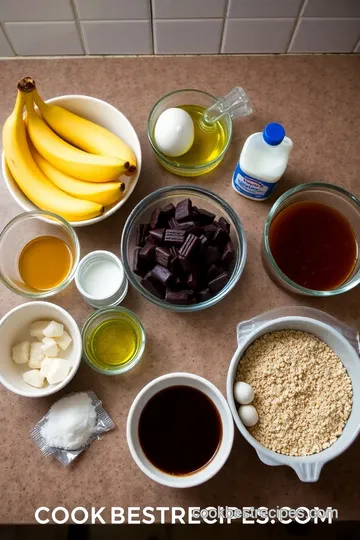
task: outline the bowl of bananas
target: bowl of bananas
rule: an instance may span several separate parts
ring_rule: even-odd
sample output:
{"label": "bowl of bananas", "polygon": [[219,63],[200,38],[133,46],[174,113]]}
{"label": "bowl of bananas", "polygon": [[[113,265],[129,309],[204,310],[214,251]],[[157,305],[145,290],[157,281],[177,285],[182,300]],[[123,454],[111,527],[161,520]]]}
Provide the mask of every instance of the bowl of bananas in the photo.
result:
{"label": "bowl of bananas", "polygon": [[134,128],[127,118],[115,107],[100,99],[83,95],[71,95],[56,97],[43,102],[31,77],[25,77],[19,81],[15,108],[4,124],[3,133],[2,171],[7,188],[17,203],[27,212],[38,208],[58,214],[75,227],[90,225],[105,219],[116,212],[130,196],[136,185],[140,174],[142,158],[140,143]]}

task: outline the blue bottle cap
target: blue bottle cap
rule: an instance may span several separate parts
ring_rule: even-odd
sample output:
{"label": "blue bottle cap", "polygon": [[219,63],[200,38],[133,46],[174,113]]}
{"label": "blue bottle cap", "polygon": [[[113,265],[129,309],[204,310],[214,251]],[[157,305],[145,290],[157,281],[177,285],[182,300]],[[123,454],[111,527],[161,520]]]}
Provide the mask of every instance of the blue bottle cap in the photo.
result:
{"label": "blue bottle cap", "polygon": [[272,146],[279,145],[283,140],[285,136],[285,129],[281,124],[277,123],[269,123],[264,129],[263,134],[263,138],[266,143]]}

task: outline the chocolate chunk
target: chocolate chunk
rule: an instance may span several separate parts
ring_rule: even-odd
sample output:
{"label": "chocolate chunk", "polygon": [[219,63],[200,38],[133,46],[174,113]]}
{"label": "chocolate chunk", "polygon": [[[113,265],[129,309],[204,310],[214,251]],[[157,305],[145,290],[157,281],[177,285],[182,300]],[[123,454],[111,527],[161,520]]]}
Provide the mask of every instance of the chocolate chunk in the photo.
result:
{"label": "chocolate chunk", "polygon": [[171,262],[172,256],[170,252],[167,248],[158,246],[155,250],[155,261],[166,268],[170,268],[170,264]]}
{"label": "chocolate chunk", "polygon": [[154,285],[151,280],[147,277],[146,277],[140,281],[140,284],[149,292],[155,296],[159,298],[165,298],[163,297],[166,295],[162,294],[161,290],[154,286]]}
{"label": "chocolate chunk", "polygon": [[161,209],[166,218],[169,219],[175,216],[175,206],[171,203],[170,203]]}
{"label": "chocolate chunk", "polygon": [[218,292],[224,287],[229,280],[229,275],[227,272],[223,272],[211,281],[208,284],[209,288],[213,293],[217,293]]}
{"label": "chocolate chunk", "polygon": [[192,210],[192,201],[189,199],[185,199],[181,201],[176,205],[175,214],[175,218],[177,222],[189,221],[190,216],[191,218]]}
{"label": "chocolate chunk", "polygon": [[219,246],[224,246],[228,240],[229,238],[229,234],[226,232],[220,227],[218,227],[218,228],[214,235],[212,239],[212,243]]}
{"label": "chocolate chunk", "polygon": [[192,265],[192,261],[187,258],[184,257],[179,255],[178,257],[180,265],[181,265],[181,270],[186,273],[188,273],[191,271]]}
{"label": "chocolate chunk", "polygon": [[189,275],[187,280],[187,284],[191,289],[196,290],[200,288],[201,287],[201,283],[199,271],[193,270]]}
{"label": "chocolate chunk", "polygon": [[177,222],[176,221],[174,217],[171,217],[168,221],[168,227],[171,229],[176,229]]}
{"label": "chocolate chunk", "polygon": [[177,257],[179,251],[177,247],[173,246],[172,245],[169,249],[171,256],[175,258],[176,257]]}
{"label": "chocolate chunk", "polygon": [[215,214],[205,209],[199,209],[198,212],[197,216],[197,220],[203,225],[205,225],[212,224],[216,216],[215,215]]}
{"label": "chocolate chunk", "polygon": [[134,250],[133,257],[133,264],[132,268],[135,274],[136,274],[141,277],[144,277],[147,271],[146,269],[146,265],[143,260],[139,257],[139,253],[141,248],[137,248]]}
{"label": "chocolate chunk", "polygon": [[178,275],[175,280],[172,284],[172,289],[176,290],[180,290],[185,288],[184,287],[186,286],[186,279],[184,279],[183,275]]}
{"label": "chocolate chunk", "polygon": [[154,229],[150,231],[150,237],[156,245],[157,244],[162,244],[164,240],[165,228],[160,228],[158,229]]}
{"label": "chocolate chunk", "polygon": [[182,273],[183,271],[183,269],[180,261],[180,257],[178,256],[177,256],[173,258],[170,263],[170,269],[173,274],[178,275]]}
{"label": "chocolate chunk", "polygon": [[160,228],[166,225],[167,220],[166,217],[163,212],[159,207],[152,212],[150,222],[149,224],[151,229],[155,229]]}
{"label": "chocolate chunk", "polygon": [[217,267],[216,265],[212,264],[209,268],[207,272],[207,280],[210,281],[212,280],[222,273],[222,270]]}
{"label": "chocolate chunk", "polygon": [[164,285],[168,285],[171,281],[173,279],[173,275],[168,269],[163,266],[160,265],[160,264],[156,264],[158,265],[155,265],[151,272],[151,282],[154,279],[158,281],[162,284]]}
{"label": "chocolate chunk", "polygon": [[230,233],[230,224],[224,217],[220,217],[218,221],[219,226],[225,231],[225,232]]}
{"label": "chocolate chunk", "polygon": [[209,288],[207,288],[200,291],[199,291],[197,295],[199,302],[203,302],[211,298],[212,296],[212,294]]}
{"label": "chocolate chunk", "polygon": [[200,226],[196,226],[196,224],[194,227],[190,228],[187,232],[199,237],[202,235],[202,228]]}
{"label": "chocolate chunk", "polygon": [[136,246],[141,247],[145,246],[146,240],[147,235],[148,237],[149,231],[150,229],[149,224],[138,224],[136,228]]}
{"label": "chocolate chunk", "polygon": [[201,250],[203,251],[208,247],[209,243],[209,239],[203,234],[199,237],[201,244]]}
{"label": "chocolate chunk", "polygon": [[154,262],[155,258],[155,245],[151,242],[147,241],[145,245],[139,252],[139,256],[141,259],[146,261],[147,265],[150,265]]}
{"label": "chocolate chunk", "polygon": [[216,263],[220,258],[220,252],[217,246],[209,246],[206,251],[205,256],[205,258],[206,264],[210,266],[212,264]]}
{"label": "chocolate chunk", "polygon": [[186,236],[186,232],[181,230],[171,229],[167,229],[165,232],[164,238],[165,244],[171,245],[182,246],[182,245],[185,241]]}
{"label": "chocolate chunk", "polygon": [[232,240],[229,240],[225,247],[224,251],[221,258],[222,263],[224,267],[228,269],[231,265],[235,257],[235,250],[231,241]]}
{"label": "chocolate chunk", "polygon": [[203,228],[203,234],[208,238],[211,240],[218,229],[214,224],[208,224],[210,225],[205,225]]}
{"label": "chocolate chunk", "polygon": [[191,260],[199,250],[201,243],[198,237],[192,234],[188,234],[188,235],[184,243],[179,250],[179,253],[180,257],[185,258],[183,259]]}
{"label": "chocolate chunk", "polygon": [[191,298],[188,290],[182,290],[178,291],[172,290],[166,290],[165,300],[171,303],[181,305],[186,305],[190,303],[191,302]]}

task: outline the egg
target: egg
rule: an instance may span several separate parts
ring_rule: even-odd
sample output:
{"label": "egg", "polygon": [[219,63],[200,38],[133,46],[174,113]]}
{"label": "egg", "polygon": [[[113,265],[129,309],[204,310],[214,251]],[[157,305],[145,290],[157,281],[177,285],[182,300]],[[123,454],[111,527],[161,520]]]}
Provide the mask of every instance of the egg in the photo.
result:
{"label": "egg", "polygon": [[252,427],[256,425],[259,419],[258,414],[256,408],[252,405],[241,405],[238,410],[239,416],[244,426],[248,427]]}
{"label": "egg", "polygon": [[170,157],[174,157],[181,156],[189,150],[193,144],[194,140],[194,126],[192,118],[185,110],[178,108],[168,108],[160,114],[155,125],[154,136],[155,143],[158,149],[164,154]]}
{"label": "egg", "polygon": [[254,397],[254,391],[252,387],[248,383],[239,381],[235,383],[234,388],[234,396],[237,402],[243,405],[247,405],[251,403],[253,401]]}

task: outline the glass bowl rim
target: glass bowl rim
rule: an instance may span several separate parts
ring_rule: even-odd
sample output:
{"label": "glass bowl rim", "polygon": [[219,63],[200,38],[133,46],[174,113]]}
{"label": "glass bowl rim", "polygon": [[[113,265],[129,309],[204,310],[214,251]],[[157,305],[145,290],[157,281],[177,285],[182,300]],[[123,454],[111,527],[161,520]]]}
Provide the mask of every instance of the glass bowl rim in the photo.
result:
{"label": "glass bowl rim", "polygon": [[213,160],[203,165],[194,166],[190,165],[182,165],[178,168],[171,159],[157,149],[153,141],[150,131],[150,121],[154,111],[161,102],[167,98],[173,95],[186,92],[194,92],[205,95],[216,101],[218,98],[207,92],[196,89],[182,89],[178,90],[175,90],[168,93],[161,97],[153,106],[149,114],[147,124],[147,136],[153,150],[157,156],[169,166],[179,171],[198,171],[207,170],[208,168],[222,160],[231,143],[232,133],[232,120],[229,114],[224,115],[228,122],[229,130],[228,139],[225,146],[220,154]]}
{"label": "glass bowl rim", "polygon": [[40,299],[52,296],[62,291],[70,284],[74,277],[80,260],[80,243],[77,235],[74,229],[70,223],[59,215],[49,211],[39,210],[34,210],[21,213],[10,220],[5,226],[0,233],[0,244],[5,235],[13,226],[13,225],[29,218],[36,218],[49,216],[60,223],[68,232],[73,242],[75,250],[75,255],[73,265],[71,270],[65,279],[57,286],[45,291],[32,292],[23,290],[13,285],[4,275],[0,268],[0,281],[13,292],[26,298],[35,299]]}
{"label": "glass bowl rim", "polygon": [[[169,311],[185,313],[200,311],[214,305],[224,298],[235,286],[239,280],[243,272],[247,257],[247,243],[245,231],[241,221],[237,214],[227,202],[215,193],[202,187],[194,185],[177,185],[162,187],[144,197],[135,207],[129,215],[125,223],[122,234],[120,247],[121,257],[127,278],[135,289],[150,302]],[[183,191],[209,198],[211,202],[217,203],[230,217],[240,238],[241,254],[237,248],[237,258],[239,262],[239,267],[222,290],[208,300],[196,304],[184,305],[171,304],[163,299],[159,299],[149,293],[137,280],[129,264],[127,256],[127,246],[129,238],[135,224],[135,220],[143,214],[149,204],[158,199],[162,199],[164,195],[174,193],[174,197],[178,191]]]}
{"label": "glass bowl rim", "polygon": [[[81,335],[83,351],[83,357],[85,361],[92,369],[101,374],[109,376],[120,375],[132,369],[140,360],[144,352],[146,344],[146,335],[144,327],[141,321],[134,312],[122,306],[111,306],[107,307],[101,308],[90,314],[83,324],[81,331]],[[138,351],[127,365],[110,371],[95,366],[90,360],[87,354],[85,344],[84,342],[86,333],[91,322],[99,316],[105,313],[111,313],[125,313],[134,319],[139,328],[141,336],[141,343]]]}
{"label": "glass bowl rim", "polygon": [[269,232],[272,221],[275,216],[278,209],[283,202],[294,194],[305,191],[310,191],[314,188],[321,188],[340,193],[358,206],[360,213],[360,200],[354,195],[342,187],[333,184],[322,182],[311,182],[298,185],[288,190],[279,197],[272,206],[269,212],[264,225],[263,238],[264,247],[267,260],[278,277],[288,285],[300,293],[304,295],[316,297],[325,297],[334,296],[349,291],[360,283],[360,270],[358,276],[334,289],[326,291],[311,289],[303,287],[292,280],[279,268],[270,250],[269,237]]}

